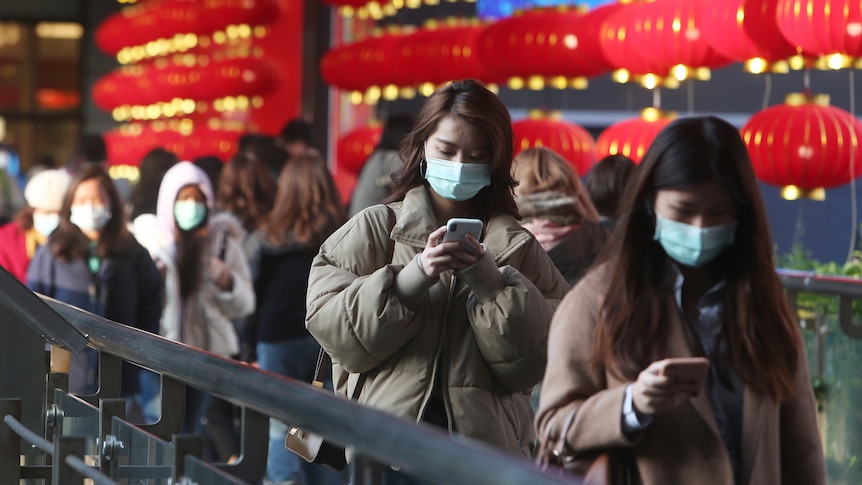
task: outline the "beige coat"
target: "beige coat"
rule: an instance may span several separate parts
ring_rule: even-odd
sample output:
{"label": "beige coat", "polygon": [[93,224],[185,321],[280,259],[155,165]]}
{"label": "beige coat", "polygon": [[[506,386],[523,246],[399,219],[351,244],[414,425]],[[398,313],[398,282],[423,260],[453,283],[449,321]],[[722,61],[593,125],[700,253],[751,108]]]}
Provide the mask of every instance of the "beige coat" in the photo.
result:
{"label": "beige coat", "polygon": [[359,374],[365,376],[358,401],[415,422],[420,420],[430,398],[435,381],[442,384],[438,390],[446,407],[451,432],[473,438],[526,457],[531,453],[535,440],[529,396],[531,388],[540,381],[546,360],[547,332],[554,309],[569,287],[535,239],[510,216],[498,215],[487,221],[482,242],[487,246],[486,257],[457,275],[447,271],[434,280],[424,275],[414,258],[423,251],[429,233],[437,228],[424,187],[409,191],[403,203],[370,207],[351,219],[324,243],[311,268],[307,301],[307,327],[333,359],[333,377],[339,393],[352,396]]}
{"label": "beige coat", "polygon": [[[548,364],[542,387],[537,423],[538,430],[550,425],[557,436],[567,413],[576,406],[581,406],[567,438],[568,445],[576,451],[630,446],[634,452],[640,477],[645,485],[699,484],[733,485],[733,476],[729,456],[719,434],[709,399],[704,391],[666,414],[655,416],[654,423],[633,439],[626,438],[621,429],[623,399],[626,382],[611,375],[606,369],[588,365],[592,350],[594,329],[604,294],[608,291],[606,269],[599,267],[586,276],[565,298],[557,310],[550,330]],[[802,357],[796,373],[797,392],[780,404],[747,388],[744,392],[741,465],[744,484],[759,485],[795,484],[802,485],[825,484],[825,466],[816,420],[815,404],[803,347],[799,346]],[[694,355],[686,342],[683,325],[672,296],[668,297],[666,314],[672,319],[668,357]]]}

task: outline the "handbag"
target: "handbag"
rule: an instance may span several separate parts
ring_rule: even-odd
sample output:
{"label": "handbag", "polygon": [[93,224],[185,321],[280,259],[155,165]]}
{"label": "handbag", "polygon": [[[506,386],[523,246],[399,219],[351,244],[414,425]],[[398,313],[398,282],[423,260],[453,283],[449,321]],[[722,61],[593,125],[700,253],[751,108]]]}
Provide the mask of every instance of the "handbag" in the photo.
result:
{"label": "handbag", "polygon": [[585,485],[634,485],[633,477],[629,472],[629,467],[617,451],[604,450],[594,454],[576,454],[567,448],[566,437],[575,419],[578,410],[577,406],[567,416],[560,434],[556,440],[552,440],[550,434],[551,426],[547,425],[540,443],[537,458],[537,465],[543,470],[561,477],[580,477]]}
{"label": "handbag", "polygon": [[[346,468],[347,462],[344,447],[327,441],[320,435],[296,426],[290,426],[285,441],[286,448],[295,453],[309,462],[325,466],[339,472]],[[331,363],[331,357],[321,348],[319,353],[312,386],[323,388],[323,372]],[[358,395],[362,380],[360,379],[351,398],[355,399]]]}

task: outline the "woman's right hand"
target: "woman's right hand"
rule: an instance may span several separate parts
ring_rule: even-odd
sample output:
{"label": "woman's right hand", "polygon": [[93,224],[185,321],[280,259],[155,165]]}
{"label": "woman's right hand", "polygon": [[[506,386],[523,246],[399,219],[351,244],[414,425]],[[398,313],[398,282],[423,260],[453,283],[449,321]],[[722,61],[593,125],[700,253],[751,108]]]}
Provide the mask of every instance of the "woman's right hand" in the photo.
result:
{"label": "woman's right hand", "polygon": [[656,361],[640,373],[632,388],[632,401],[637,412],[642,414],[653,415],[661,414],[671,410],[678,406],[692,395],[691,386],[669,376],[662,375],[661,371],[664,366],[664,361]]}
{"label": "woman's right hand", "polygon": [[484,250],[477,240],[468,235],[468,242],[451,241],[442,243],[442,239],[447,230],[445,225],[430,233],[426,246],[420,256],[420,265],[424,273],[431,278],[436,278],[443,272],[450,270],[462,270],[476,262],[481,256]]}

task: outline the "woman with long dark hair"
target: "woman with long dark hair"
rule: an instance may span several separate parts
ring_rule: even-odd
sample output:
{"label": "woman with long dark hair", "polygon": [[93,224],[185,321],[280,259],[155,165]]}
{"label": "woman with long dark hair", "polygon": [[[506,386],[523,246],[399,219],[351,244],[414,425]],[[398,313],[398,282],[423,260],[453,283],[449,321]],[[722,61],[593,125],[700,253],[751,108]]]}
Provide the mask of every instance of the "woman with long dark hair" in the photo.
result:
{"label": "woman with long dark hair", "polygon": [[[33,290],[108,319],[154,333],[158,332],[162,301],[161,280],[155,265],[147,252],[128,231],[123,203],[113,181],[100,165],[86,165],[71,182],[63,199],[58,226],[50,235],[46,244],[38,249],[27,271],[28,286]],[[88,348],[83,352],[72,356],[69,374],[69,390],[74,393],[91,394],[97,390],[97,352]],[[123,395],[130,397],[138,393],[139,387],[152,389],[148,384],[159,377],[126,363],[123,368],[122,383]],[[138,397],[142,408],[151,400],[152,394]]]}
{"label": "woman with long dark hair", "polygon": [[[337,188],[323,160],[317,155],[298,155],[288,161],[281,170],[275,204],[267,222],[249,237],[247,248],[253,248],[249,260],[251,264],[257,304],[253,320],[256,330],[256,355],[260,368],[310,383],[313,379],[316,360],[320,347],[305,327],[305,298],[311,264],[323,241],[342,224],[346,219]],[[270,443],[266,476],[273,483],[320,484],[338,482],[339,476],[326,468],[307,463],[298,456],[287,450],[284,444],[289,426],[273,418],[270,425]]]}
{"label": "woman with long dark hair", "polygon": [[[358,395],[359,402],[410,420],[436,426],[455,434],[477,440],[525,459],[531,455],[535,441],[529,392],[541,377],[545,362],[548,326],[555,307],[569,287],[534,237],[520,226],[512,189],[513,135],[509,113],[500,99],[477,80],[464,80],[441,87],[426,100],[402,146],[403,167],[394,176],[392,203],[365,208],[327,239],[314,261],[309,278],[307,327],[332,357],[335,389],[343,395],[353,394],[356,381],[362,382]],[[446,241],[447,221],[453,218],[481,219],[484,229],[475,237]]]}
{"label": "woman with long dark hair", "polygon": [[[649,148],[623,202],[621,217],[603,261],[568,294],[555,314],[550,333],[547,370],[543,382],[537,426],[554,441],[572,415],[575,420],[565,440],[571,452],[584,458],[600,450],[613,450],[626,464],[629,478],[647,483],[747,484],[825,484],[824,462],[816,420],[816,411],[802,339],[773,266],[773,252],[766,216],[748,153],[735,127],[716,117],[678,119],[664,129]],[[709,366],[704,382],[676,377],[667,369],[676,357],[706,357]]]}

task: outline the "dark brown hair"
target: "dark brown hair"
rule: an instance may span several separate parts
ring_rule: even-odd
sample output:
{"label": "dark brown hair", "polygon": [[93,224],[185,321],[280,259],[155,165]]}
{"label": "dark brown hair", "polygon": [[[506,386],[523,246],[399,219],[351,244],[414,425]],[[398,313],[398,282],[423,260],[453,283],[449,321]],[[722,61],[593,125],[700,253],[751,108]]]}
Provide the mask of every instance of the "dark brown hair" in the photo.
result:
{"label": "dark brown hair", "polygon": [[636,167],[635,163],[629,158],[621,154],[614,154],[601,159],[590,171],[585,186],[596,208],[600,215],[611,218],[617,218],[618,216],[620,202],[623,197],[627,185]]}
{"label": "dark brown hair", "polygon": [[125,212],[123,203],[113,181],[104,167],[96,163],[83,166],[71,182],[64,197],[62,206],[60,210],[60,222],[58,228],[49,236],[49,245],[53,254],[62,260],[67,261],[74,259],[87,257],[89,250],[89,241],[82,231],[70,221],[72,203],[76,191],[83,182],[95,179],[108,197],[109,209],[111,213],[111,217],[100,231],[96,252],[99,257],[106,258],[120,259],[129,255],[135,245],[134,238],[127,229]]}
{"label": "dark brown hair", "polygon": [[622,203],[620,219],[604,257],[611,269],[609,287],[614,289],[605,296],[599,324],[596,329],[594,364],[606,366],[621,377],[632,379],[653,360],[663,357],[669,321],[664,304],[673,290],[672,273],[668,272],[669,258],[653,237],[655,229],[653,206],[657,191],[686,189],[705,182],[716,181],[731,194],[737,205],[737,228],[734,242],[708,267],[724,276],[726,284],[722,329],[718,340],[727,346],[729,363],[749,387],[780,400],[793,391],[795,369],[802,361],[799,354],[800,332],[786,302],[783,290],[774,269],[771,241],[764,208],[748,154],[736,128],[715,117],[681,118],[667,126],[657,137],[646,154]]}
{"label": "dark brown hair", "polygon": [[447,116],[459,117],[481,129],[488,137],[492,170],[490,186],[483,188],[474,199],[480,214],[486,219],[493,213],[506,213],[518,218],[518,211],[513,196],[513,188],[517,185],[511,174],[514,140],[509,112],[500,99],[480,82],[473,78],[461,81],[455,81],[439,89],[426,99],[417,117],[414,127],[401,144],[400,154],[405,163],[393,176],[393,192],[388,201],[402,200],[409,190],[424,184],[425,143],[438,127],[440,121]]}
{"label": "dark brown hair", "polygon": [[35,209],[28,205],[24,205],[16,214],[14,220],[18,227],[22,232],[26,232],[34,227],[34,222],[33,217]]}
{"label": "dark brown hair", "polygon": [[220,177],[216,195],[216,208],[232,213],[239,219],[246,231],[252,232],[261,225],[272,209],[276,193],[276,185],[265,163],[261,160],[251,151],[244,151],[237,154],[224,168]]}
{"label": "dark brown hair", "polygon": [[175,154],[161,147],[157,147],[148,152],[140,162],[139,171],[140,177],[132,192],[130,201],[132,206],[131,216],[132,220],[142,214],[155,214],[157,205],[159,188],[165,173],[180,160]]}
{"label": "dark brown hair", "polygon": [[325,239],[346,220],[345,210],[334,182],[323,160],[318,155],[301,155],[292,159],[282,168],[278,182],[278,191],[275,204],[266,231],[269,241],[277,245],[296,243],[308,246],[316,250]]}

